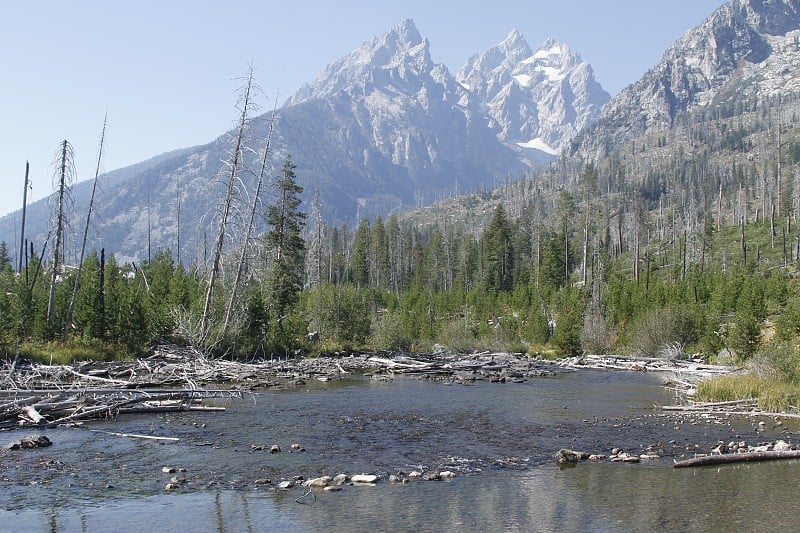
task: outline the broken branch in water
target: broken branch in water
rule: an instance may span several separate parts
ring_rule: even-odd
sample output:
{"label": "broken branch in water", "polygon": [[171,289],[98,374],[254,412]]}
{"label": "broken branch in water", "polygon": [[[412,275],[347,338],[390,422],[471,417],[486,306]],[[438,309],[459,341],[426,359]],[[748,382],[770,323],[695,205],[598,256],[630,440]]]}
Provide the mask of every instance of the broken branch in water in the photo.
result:
{"label": "broken branch in water", "polygon": [[[157,394],[146,391],[104,389],[100,391],[85,390],[77,391],[71,395],[64,394],[56,395],[40,391],[24,391],[30,395],[4,404],[0,410],[0,428],[10,428],[31,425],[43,426],[70,423],[82,420],[113,417],[121,413],[157,413],[183,411],[203,411],[212,412],[225,411],[224,407],[199,405],[204,398],[219,397],[223,391],[170,391]],[[239,394],[234,391],[227,391],[227,398]]]}
{"label": "broken branch in water", "polygon": [[712,455],[701,456],[681,461],[675,462],[674,468],[698,467],[702,466],[748,462],[800,458],[800,450],[790,450],[786,451],[775,451],[753,452],[736,453]]}
{"label": "broken branch in water", "polygon": [[301,503],[303,499],[310,495],[314,496],[313,497],[313,502],[316,502],[316,494],[313,494],[312,488],[309,488],[306,493],[305,493],[299,497],[294,501],[297,503]]}
{"label": "broken branch in water", "polygon": [[146,439],[175,442],[179,441],[181,439],[174,437],[163,437],[147,435],[127,433],[123,433],[106,431],[93,429],[89,429],[89,431],[99,433],[115,436],[131,438]]}

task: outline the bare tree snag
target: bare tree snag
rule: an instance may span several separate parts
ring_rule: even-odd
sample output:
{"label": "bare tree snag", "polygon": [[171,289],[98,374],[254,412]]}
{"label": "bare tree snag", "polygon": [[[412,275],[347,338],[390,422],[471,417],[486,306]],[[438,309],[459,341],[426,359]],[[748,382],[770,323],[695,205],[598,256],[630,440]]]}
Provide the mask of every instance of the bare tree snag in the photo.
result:
{"label": "bare tree snag", "polygon": [[235,142],[226,185],[226,194],[222,206],[219,227],[213,253],[211,270],[209,276],[204,305],[200,323],[199,340],[201,345],[205,345],[208,337],[215,285],[221,268],[222,252],[227,230],[228,218],[232,208],[236,179],[243,158],[242,149],[245,131],[248,121],[248,113],[251,102],[251,92],[253,84],[253,69],[250,67],[246,78]]}
{"label": "bare tree snag", "polygon": [[255,217],[260,200],[261,191],[269,160],[271,142],[277,115],[277,101],[272,114],[260,170],[255,191],[253,196],[249,218],[245,236],[237,266],[237,270],[226,309],[222,330],[222,337],[226,335],[228,329],[237,292],[244,274],[247,254],[254,227]]}
{"label": "bare tree snag", "polygon": [[56,166],[58,170],[56,177],[55,205],[52,222],[56,239],[53,253],[52,272],[50,284],[47,311],[47,323],[51,321],[54,310],[55,288],[63,258],[64,241],[67,223],[66,217],[67,205],[69,198],[69,187],[74,175],[74,156],[72,147],[68,141],[64,139],[56,156]]}
{"label": "bare tree snag", "polygon": [[23,202],[21,220],[20,250],[18,258],[18,272],[21,273],[23,269],[23,261],[25,242],[25,227],[27,203],[27,194],[29,187],[29,174],[30,166],[28,161],[26,161],[25,177],[24,181]]}
{"label": "bare tree snag", "polygon": [[72,295],[64,326],[63,339],[65,342],[72,325],[73,315],[79,289],[83,263],[93,207],[97,183],[100,172],[103,153],[104,148],[108,114],[106,113],[104,120],[101,135],[98,156],[92,188],[87,211],[87,216],[83,236],[79,261],[75,278]]}

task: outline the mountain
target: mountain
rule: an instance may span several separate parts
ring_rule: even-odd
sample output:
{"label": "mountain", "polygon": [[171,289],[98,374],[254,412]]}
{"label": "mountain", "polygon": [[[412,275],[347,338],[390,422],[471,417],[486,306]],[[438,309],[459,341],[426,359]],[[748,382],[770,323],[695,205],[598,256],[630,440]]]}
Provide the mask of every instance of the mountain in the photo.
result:
{"label": "mountain", "polygon": [[800,63],[799,33],[800,25],[800,0],[734,0],[718,8],[700,25],[689,31],[667,50],[658,64],[647,72],[640,80],[624,89],[605,106],[597,123],[580,134],[571,147],[570,153],[580,152],[589,157],[605,154],[626,141],[640,137],[648,132],[669,129],[683,113],[733,97],[752,96],[767,97],[782,91],[787,92],[800,90],[800,79],[794,74]]}
{"label": "mountain", "polygon": [[534,52],[519,31],[514,29],[504,41],[481,54],[471,57],[457,74],[458,81],[480,98],[487,108],[493,126],[499,129],[500,138],[508,143],[554,156],[580,131],[598,119],[602,108],[610,99],[609,94],[596,82],[591,66],[565,44],[549,38]]}
{"label": "mountain", "polygon": [[[326,67],[313,82],[304,85],[278,110],[271,175],[277,174],[284,157],[290,154],[306,201],[318,190],[323,200],[325,222],[336,224],[387,214],[465,192],[476,191],[529,172],[543,156],[549,161],[567,137],[592,120],[605,92],[592,80],[591,68],[565,46],[552,41],[535,54],[514,31],[499,62],[490,62],[491,50],[473,59],[460,80],[431,58],[429,44],[409,18]],[[89,248],[112,250],[120,261],[141,260],[159,248],[168,248],[184,262],[202,262],[217,230],[217,208],[224,191],[223,179],[233,143],[229,131],[208,144],[175,151],[103,176],[89,239]],[[260,166],[256,156],[266,143],[271,113],[251,119],[246,135],[245,171],[241,172],[240,211],[246,211],[247,191],[253,191],[254,173]],[[26,235],[41,248],[46,238],[48,213],[44,201],[29,207]],[[74,186],[74,231],[80,233],[91,184],[83,183]],[[0,219],[0,239],[14,245],[20,219],[18,213]],[[515,97],[531,111],[514,115]],[[533,151],[530,146],[544,147],[548,153]],[[233,220],[232,227],[242,227],[243,221]]]}
{"label": "mountain", "polygon": [[529,168],[519,150],[508,146],[497,138],[477,98],[458,83],[445,66],[432,62],[428,41],[422,38],[413,22],[408,18],[395,27],[330,65],[312,83],[304,85],[284,106],[278,126],[287,150],[298,163],[298,176],[308,175],[337,208],[336,219],[348,219],[359,205],[363,214],[380,214],[455,193],[476,188],[497,178],[519,175]]}

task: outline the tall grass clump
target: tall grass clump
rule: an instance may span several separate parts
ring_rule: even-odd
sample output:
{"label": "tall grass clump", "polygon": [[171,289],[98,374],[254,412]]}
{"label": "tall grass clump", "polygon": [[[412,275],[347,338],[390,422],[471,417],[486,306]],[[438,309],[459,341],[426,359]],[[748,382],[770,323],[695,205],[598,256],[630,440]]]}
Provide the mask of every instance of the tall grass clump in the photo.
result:
{"label": "tall grass clump", "polygon": [[745,374],[728,375],[701,382],[697,389],[697,398],[704,401],[729,401],[749,399],[757,399],[760,408],[769,411],[781,411],[791,407],[798,407],[800,395],[800,352],[790,342],[764,347],[757,356],[748,363]]}

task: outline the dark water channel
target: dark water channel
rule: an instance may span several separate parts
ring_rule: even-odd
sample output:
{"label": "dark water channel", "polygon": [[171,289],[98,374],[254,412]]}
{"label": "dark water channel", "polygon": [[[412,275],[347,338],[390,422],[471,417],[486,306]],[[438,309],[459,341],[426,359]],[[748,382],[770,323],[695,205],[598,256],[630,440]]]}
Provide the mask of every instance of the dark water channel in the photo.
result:
{"label": "dark water channel", "polygon": [[[584,371],[536,379],[520,384],[449,385],[406,378],[382,382],[365,379],[311,383],[302,390],[258,393],[226,402],[226,413],[184,413],[128,417],[78,428],[45,431],[55,445],[41,450],[0,453],[0,531],[316,531],[335,528],[353,531],[741,531],[794,530],[796,526],[795,498],[800,462],[792,461],[717,468],[674,470],[671,462],[714,447],[718,440],[796,440],[792,424],[758,426],[757,421],[664,415],[653,406],[674,401],[653,374]],[[384,477],[376,486],[345,486],[341,492],[316,494],[295,502],[306,490],[274,491],[280,480],[338,474],[375,473]],[[553,464],[552,452],[564,447],[607,454],[614,446],[638,453],[654,451],[662,458],[637,464],[583,463],[563,471]],[[413,471],[451,470],[459,475],[450,481],[414,481],[404,485],[387,483],[388,474]],[[177,443],[114,436],[103,431],[178,437]],[[186,478],[175,491],[165,492],[165,485],[175,476]],[[27,433],[0,432],[0,446]],[[178,473],[162,473],[163,465],[186,469]],[[272,444],[280,445],[281,453],[269,453]]]}

